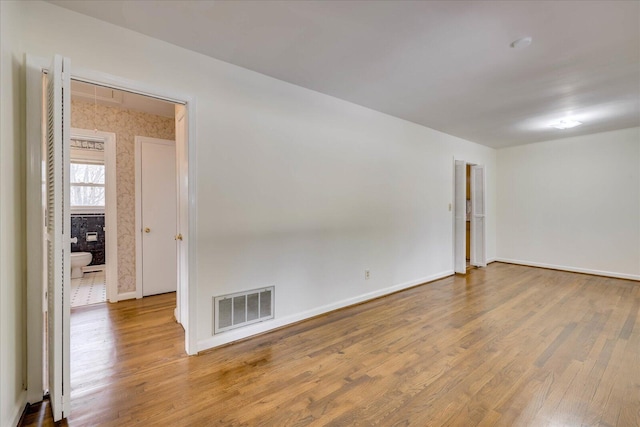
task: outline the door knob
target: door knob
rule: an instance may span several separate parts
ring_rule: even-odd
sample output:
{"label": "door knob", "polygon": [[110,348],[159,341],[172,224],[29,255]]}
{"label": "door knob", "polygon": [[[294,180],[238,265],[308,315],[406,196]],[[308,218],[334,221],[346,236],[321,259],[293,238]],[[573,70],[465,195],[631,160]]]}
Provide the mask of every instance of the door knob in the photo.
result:
{"label": "door knob", "polygon": [[175,236],[175,240],[179,240],[182,241],[183,239],[183,238],[182,234],[179,234]]}
{"label": "door knob", "polygon": [[149,227],[145,227],[144,230],[145,233],[150,233],[151,229]]}

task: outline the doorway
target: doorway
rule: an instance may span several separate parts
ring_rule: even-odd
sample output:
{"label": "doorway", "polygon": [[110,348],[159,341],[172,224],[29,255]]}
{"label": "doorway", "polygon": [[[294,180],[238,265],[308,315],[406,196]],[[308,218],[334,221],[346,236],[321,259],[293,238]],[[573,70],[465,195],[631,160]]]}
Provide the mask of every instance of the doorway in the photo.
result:
{"label": "doorway", "polygon": [[178,269],[176,259],[177,255],[176,244],[181,238],[177,230],[178,205],[176,187],[176,141],[145,137],[135,136],[136,204],[136,294],[138,298],[176,291]]}
{"label": "doorway", "polygon": [[116,193],[116,133],[86,129],[72,128],[70,148],[70,188],[71,234],[72,238],[71,253],[82,253],[89,254],[86,266],[78,266],[82,274],[71,275],[71,308],[108,301],[117,302],[117,216]]}
{"label": "doorway", "polygon": [[[94,129],[87,134],[107,131],[115,135],[115,179],[108,188],[115,188],[115,198],[102,205],[103,210],[96,209],[92,217],[84,211],[82,216],[74,215],[72,202],[72,238],[77,229],[83,230],[76,238],[84,243],[84,228],[91,233],[93,224],[107,213],[107,219],[114,218],[117,225],[115,239],[119,243],[114,255],[106,258],[106,266],[110,267],[114,263],[120,267],[114,280],[109,280],[108,285],[115,288],[116,298],[105,304],[77,307],[73,303],[86,293],[91,298],[98,297],[100,273],[87,270],[79,278],[71,279],[70,352],[70,368],[71,402],[74,407],[80,402],[89,382],[104,379],[104,372],[127,372],[121,359],[104,358],[104,354],[112,354],[116,348],[105,336],[121,333],[114,321],[108,321],[119,305],[136,308],[133,315],[121,320],[117,325],[144,334],[151,334],[153,328],[156,332],[175,331],[175,326],[170,319],[161,324],[142,323],[144,316],[137,301],[122,301],[143,297],[137,293],[144,288],[146,297],[160,293],[170,293],[168,302],[176,300],[177,284],[177,243],[174,239],[177,227],[176,184],[175,104],[121,91],[71,80],[71,125]],[[145,194],[157,195],[147,211],[165,220],[165,224],[151,223],[153,232],[147,235],[153,239],[149,246],[156,256],[150,263],[142,262],[132,244],[141,233],[136,220],[138,213],[135,208],[139,195],[137,191],[138,186],[145,188]],[[140,139],[154,142],[153,147],[160,146],[160,150],[144,149],[144,172],[140,177],[136,172],[137,147]],[[71,139],[71,171],[74,172],[74,145],[90,146],[90,141],[83,140],[81,145]],[[98,234],[98,241],[86,244],[99,250],[102,235]],[[145,266],[147,271],[142,275],[147,281],[138,280],[139,270]],[[93,251],[94,259],[102,260],[100,251]],[[155,354],[149,352],[147,362],[156,358]],[[109,215],[108,209],[114,207],[117,214]],[[71,245],[73,258],[77,245]],[[74,196],[73,179],[70,195]],[[157,139],[150,136],[170,139]],[[151,254],[145,253],[147,259]]]}
{"label": "doorway", "polygon": [[[160,277],[165,281],[172,281],[172,286],[165,291],[177,291],[177,251],[175,237],[177,233],[175,197],[176,187],[176,120],[175,116],[176,104],[166,101],[72,79],[71,84],[71,123],[74,128],[84,128],[84,139],[94,138],[101,132],[110,132],[116,139],[113,169],[106,187],[115,189],[114,195],[100,212],[91,212],[96,218],[75,217],[72,206],[72,235],[84,243],[84,233],[73,233],[77,228],[98,233],[98,242],[89,244],[94,260],[101,260],[105,258],[99,251],[103,236],[93,223],[105,217],[116,219],[105,230],[108,244],[117,241],[115,250],[106,259],[106,268],[117,267],[112,280],[107,280],[107,286],[111,292],[108,301],[113,302],[142,297],[139,289],[143,286],[139,266],[140,254],[135,251],[141,228],[137,220],[139,213],[136,208],[140,178],[137,174],[136,160],[138,156],[136,148],[138,136],[161,139],[167,143],[164,152],[169,154],[168,161],[155,168],[157,176],[147,181],[148,186],[158,181],[161,197],[174,199],[169,205],[156,203],[152,211],[162,214],[169,213],[172,217],[171,229],[162,236],[167,244],[154,247],[161,254],[161,265],[173,268]],[[151,158],[147,164],[149,168],[164,158]],[[152,237],[157,238],[162,234],[155,227]],[[84,248],[84,246],[72,245],[72,252]],[[72,159],[74,150],[72,146]]]}
{"label": "doorway", "polygon": [[[27,281],[27,341],[30,348],[27,370],[28,374],[28,402],[36,402],[42,399],[44,391],[49,390],[54,418],[59,419],[68,414],[70,392],[69,343],[70,221],[68,203],[69,183],[59,179],[68,174],[70,128],[69,99],[71,79],[149,96],[180,104],[187,118],[193,117],[194,98],[151,88],[142,83],[129,81],[94,71],[72,69],[68,59],[57,56],[53,63],[27,55],[27,199],[27,246],[29,251]],[[191,202],[182,207],[188,214],[179,218],[180,231],[184,237],[180,248],[181,256],[176,257],[183,270],[191,273],[194,268],[189,261],[195,256],[195,240],[191,238],[195,215],[195,187],[187,185],[187,194],[178,199]],[[185,322],[196,314],[187,308],[195,306],[195,274],[179,275],[178,290],[187,309],[180,320],[185,329],[185,347],[188,354],[196,354],[195,321]],[[183,157],[179,161],[187,166],[179,170],[181,182],[195,183],[194,169],[190,167],[195,161],[194,144],[188,135],[193,135],[194,123],[187,119],[184,134],[180,139],[184,145],[179,151]],[[41,195],[45,176],[54,175],[57,191],[44,200]],[[55,158],[46,170],[41,165],[50,156],[43,146],[52,149]],[[56,219],[48,221],[47,245],[41,229],[46,217]],[[47,292],[42,287],[48,276],[56,280]],[[42,138],[48,128],[53,129],[51,137]],[[43,274],[47,265],[52,267],[48,274]],[[48,379],[43,380],[44,371],[48,371]],[[44,345],[44,337],[49,337],[47,346]],[[42,251],[46,247],[50,250]]]}
{"label": "doorway", "polygon": [[458,274],[466,274],[468,259],[470,266],[481,267],[486,267],[486,241],[485,192],[485,166],[477,164],[469,163],[463,160],[454,160],[454,271]]}

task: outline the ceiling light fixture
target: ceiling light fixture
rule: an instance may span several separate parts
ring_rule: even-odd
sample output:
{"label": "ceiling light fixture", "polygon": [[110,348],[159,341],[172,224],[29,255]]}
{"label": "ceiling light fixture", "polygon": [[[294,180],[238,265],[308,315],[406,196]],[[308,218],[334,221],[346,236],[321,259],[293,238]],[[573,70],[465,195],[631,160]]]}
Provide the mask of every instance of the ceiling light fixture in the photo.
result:
{"label": "ceiling light fixture", "polygon": [[532,42],[532,37],[524,37],[513,41],[510,45],[510,47],[516,49],[522,49],[528,47]]}
{"label": "ceiling light fixture", "polygon": [[569,119],[564,119],[550,125],[552,127],[563,130],[568,129],[581,125],[583,123],[578,121]]}

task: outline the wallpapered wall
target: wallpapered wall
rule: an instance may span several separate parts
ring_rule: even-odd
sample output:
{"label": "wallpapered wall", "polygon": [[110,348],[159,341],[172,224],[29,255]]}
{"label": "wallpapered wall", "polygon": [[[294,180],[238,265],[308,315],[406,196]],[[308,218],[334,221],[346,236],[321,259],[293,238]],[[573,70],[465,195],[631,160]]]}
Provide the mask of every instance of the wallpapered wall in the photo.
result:
{"label": "wallpapered wall", "polygon": [[142,136],[175,140],[175,119],[109,106],[97,105],[94,113],[94,103],[77,100],[71,100],[71,126],[75,128],[92,129],[116,134],[117,201],[118,219],[117,217],[118,237],[118,292],[122,293],[135,291],[135,281],[136,277],[135,262],[135,136]]}

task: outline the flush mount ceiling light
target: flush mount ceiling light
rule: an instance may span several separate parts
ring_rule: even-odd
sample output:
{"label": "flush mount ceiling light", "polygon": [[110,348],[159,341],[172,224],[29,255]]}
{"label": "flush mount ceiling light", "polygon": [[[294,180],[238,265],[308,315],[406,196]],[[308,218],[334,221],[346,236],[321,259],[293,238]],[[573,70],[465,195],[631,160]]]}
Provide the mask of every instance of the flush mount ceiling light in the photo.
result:
{"label": "flush mount ceiling light", "polygon": [[528,47],[532,42],[532,37],[524,37],[513,41],[510,45],[510,47],[516,49],[522,49]]}
{"label": "flush mount ceiling light", "polygon": [[550,126],[561,130],[568,129],[581,125],[583,123],[578,121],[569,119],[564,119],[550,125]]}

